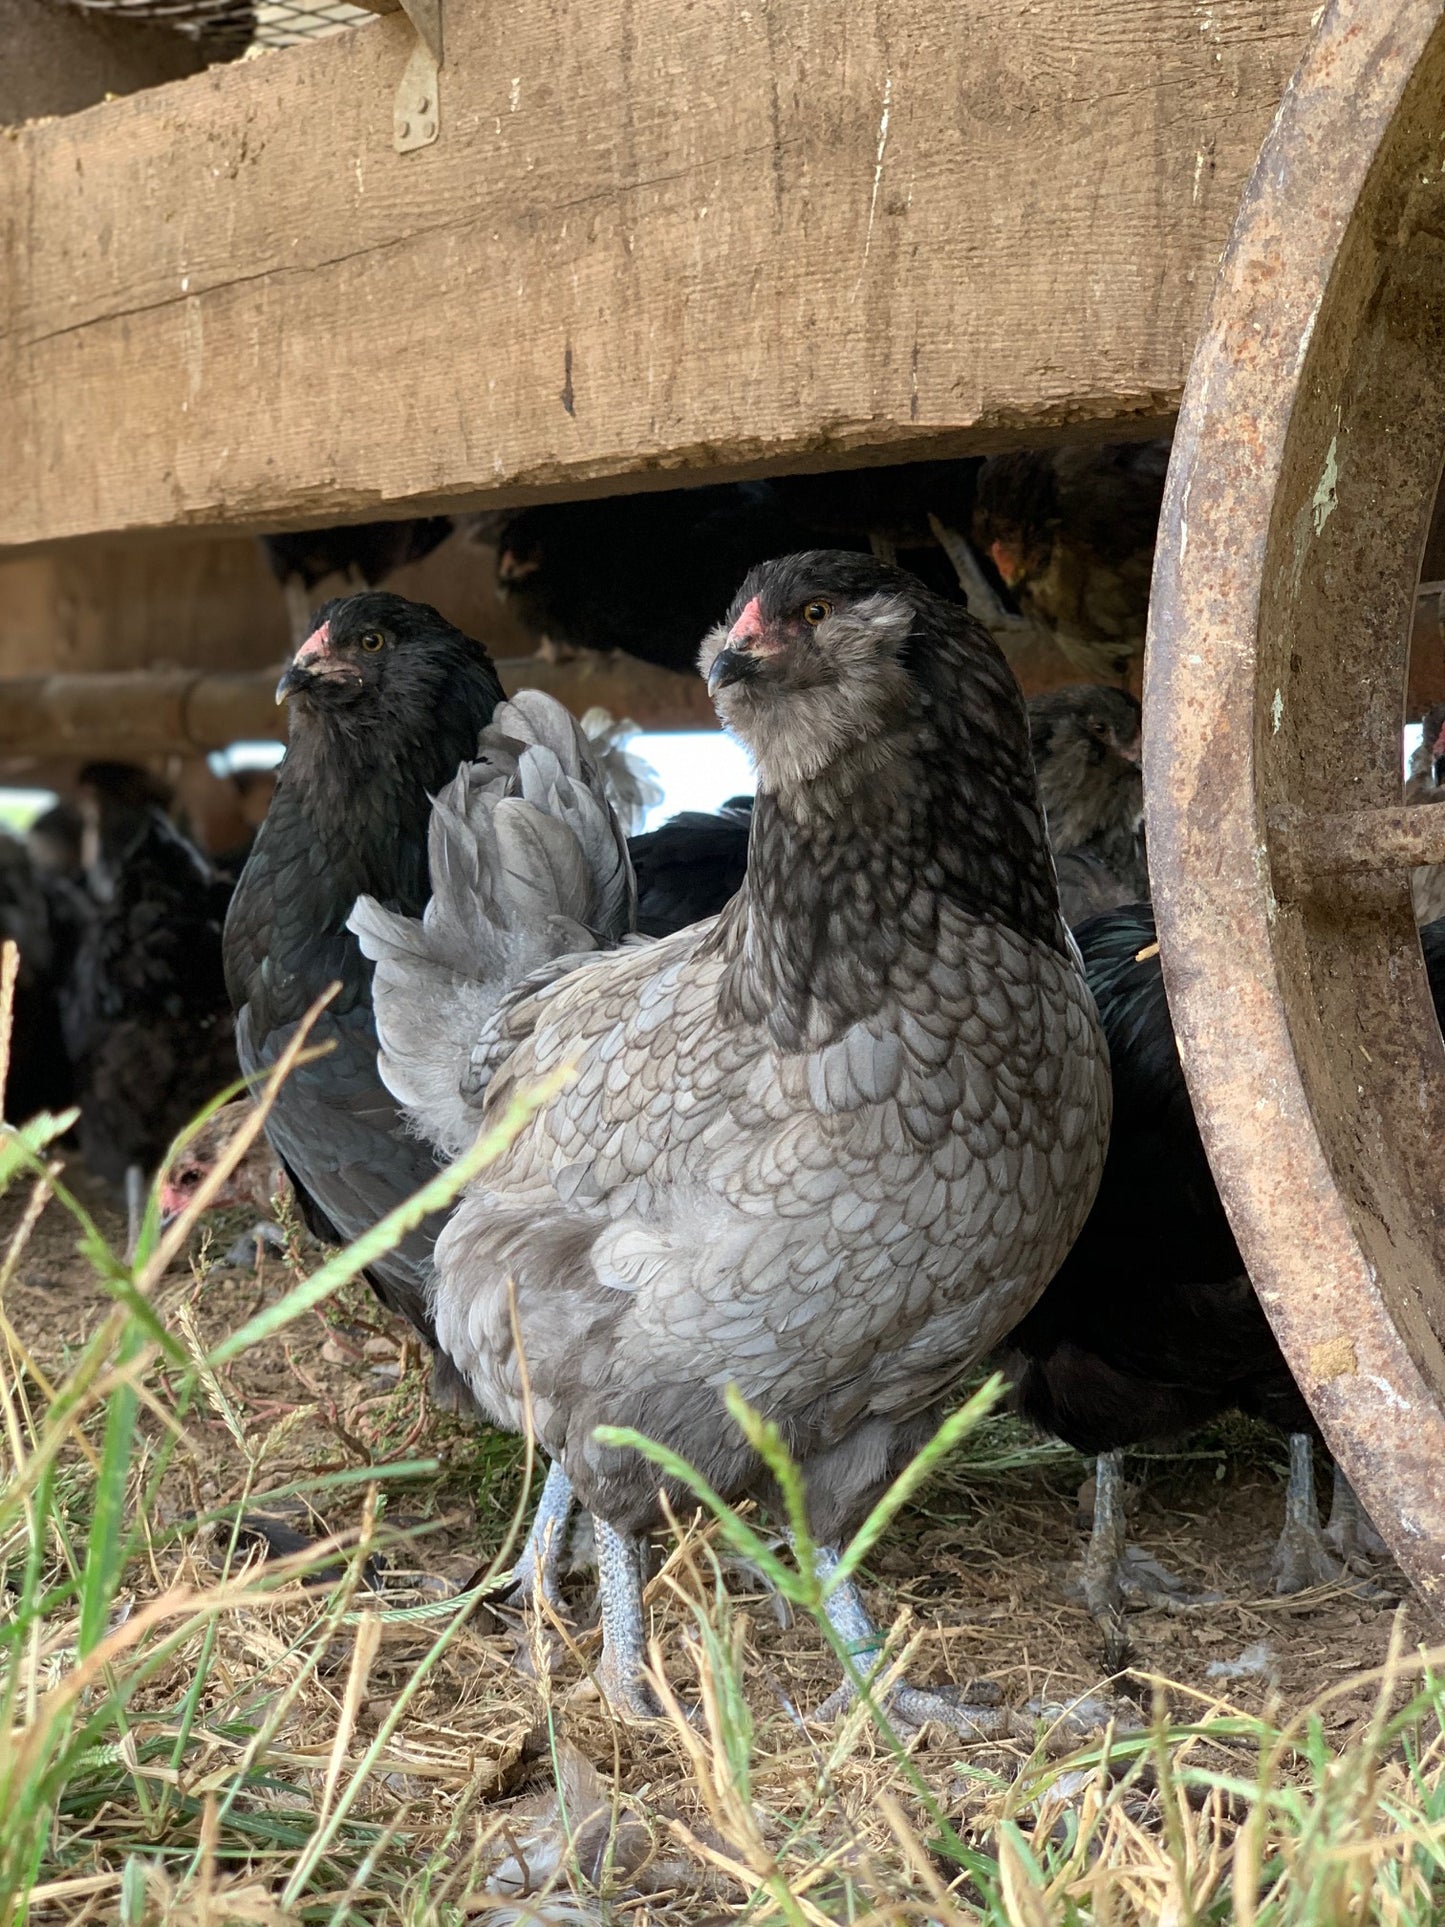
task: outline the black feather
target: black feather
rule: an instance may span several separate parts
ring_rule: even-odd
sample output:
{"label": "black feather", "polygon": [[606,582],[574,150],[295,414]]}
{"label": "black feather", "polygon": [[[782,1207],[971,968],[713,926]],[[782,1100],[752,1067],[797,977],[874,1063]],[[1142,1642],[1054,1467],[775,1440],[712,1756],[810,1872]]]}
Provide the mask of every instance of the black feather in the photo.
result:
{"label": "black feather", "polygon": [[[1083,1232],[1044,1295],[1009,1338],[1018,1406],[1029,1418],[1082,1451],[1093,1453],[1162,1440],[1234,1408],[1293,1432],[1316,1428],[1249,1280],[1208,1165],[1180,1065],[1156,948],[1153,912],[1135,905],[1094,918],[1076,932],[1109,1045],[1114,1089],[1113,1127],[1101,1185]],[[1445,1021],[1445,925],[1444,921],[1426,927],[1420,934],[1437,1014]]]}

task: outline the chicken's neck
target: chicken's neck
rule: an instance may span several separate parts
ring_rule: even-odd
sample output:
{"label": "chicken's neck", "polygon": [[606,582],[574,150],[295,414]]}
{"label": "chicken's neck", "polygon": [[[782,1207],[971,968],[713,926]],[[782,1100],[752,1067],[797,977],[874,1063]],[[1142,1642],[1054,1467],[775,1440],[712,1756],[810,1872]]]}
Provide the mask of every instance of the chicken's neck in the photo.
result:
{"label": "chicken's neck", "polygon": [[1096,761],[1089,745],[1072,745],[1041,763],[1040,788],[1051,839],[1059,851],[1081,851],[1096,857],[1131,888],[1147,892],[1147,875],[1142,862],[1142,778],[1137,767],[1116,757]]}
{"label": "chicken's neck", "polygon": [[876,754],[864,780],[816,784],[795,799],[760,790],[753,817],[746,882],[718,927],[716,940],[730,958],[718,1010],[722,1019],[766,1024],[780,1050],[814,1049],[924,979],[943,948],[957,943],[963,918],[1003,925],[1060,953],[1067,947],[1027,746],[1009,715],[997,736],[978,729],[978,716],[935,709],[911,723],[880,768]]}
{"label": "chicken's neck", "polygon": [[430,895],[426,840],[433,795],[451,779],[462,761],[475,755],[479,731],[490,718],[490,700],[474,714],[475,706],[459,700],[454,711],[404,735],[393,729],[345,733],[308,719],[294,734],[266,826],[288,824],[287,836],[308,838],[322,862],[310,865],[320,897],[311,908],[317,924],[341,931],[358,895],[368,894],[408,915],[420,915]]}

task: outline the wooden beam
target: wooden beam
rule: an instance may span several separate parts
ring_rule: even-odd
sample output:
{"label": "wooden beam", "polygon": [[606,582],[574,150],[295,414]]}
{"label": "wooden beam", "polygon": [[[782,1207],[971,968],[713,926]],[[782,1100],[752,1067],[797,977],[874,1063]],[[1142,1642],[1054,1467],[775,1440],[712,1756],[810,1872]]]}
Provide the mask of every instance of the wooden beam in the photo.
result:
{"label": "wooden beam", "polygon": [[[137,761],[177,753],[199,755],[242,739],[285,739],[286,714],[273,695],[282,670],[279,662],[267,670],[221,674],[170,669],[0,679],[0,760],[111,757]],[[558,663],[537,657],[500,661],[496,668],[509,695],[523,688],[542,688],[579,715],[596,704],[649,730],[716,730],[718,721],[701,679],[645,664],[623,655],[584,652]]]}
{"label": "wooden beam", "polygon": [[[291,644],[285,600],[255,541],[247,535],[191,535],[142,538],[86,538],[0,555],[0,677],[160,667],[221,671],[263,669],[281,659]],[[393,572],[387,589],[433,605],[498,658],[528,654],[536,645],[510,606],[498,600],[493,551],[456,535],[420,562]],[[316,585],[314,604],[351,592],[354,585],[334,576]]]}
{"label": "wooden beam", "polygon": [[631,0],[503,0],[449,9],[439,141],[407,156],[391,149],[391,103],[414,33],[402,15],[19,132],[0,149],[0,543],[178,526],[282,527],[634,486],[991,448],[1063,432],[1142,431],[1171,415],[1239,190],[1309,31],[1314,0],[973,0],[959,8],[922,0],[781,0],[749,8],[662,0],[639,16]]}

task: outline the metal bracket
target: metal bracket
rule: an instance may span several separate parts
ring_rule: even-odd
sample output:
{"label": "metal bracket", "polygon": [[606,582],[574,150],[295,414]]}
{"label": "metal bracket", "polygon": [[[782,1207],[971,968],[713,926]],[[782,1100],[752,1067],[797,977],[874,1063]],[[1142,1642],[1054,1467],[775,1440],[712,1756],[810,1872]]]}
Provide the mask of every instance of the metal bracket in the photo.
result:
{"label": "metal bracket", "polygon": [[402,0],[402,5],[418,36],[402,75],[394,102],[393,143],[397,152],[406,153],[432,144],[438,137],[440,125],[439,72],[443,58],[442,21],[442,0]]}

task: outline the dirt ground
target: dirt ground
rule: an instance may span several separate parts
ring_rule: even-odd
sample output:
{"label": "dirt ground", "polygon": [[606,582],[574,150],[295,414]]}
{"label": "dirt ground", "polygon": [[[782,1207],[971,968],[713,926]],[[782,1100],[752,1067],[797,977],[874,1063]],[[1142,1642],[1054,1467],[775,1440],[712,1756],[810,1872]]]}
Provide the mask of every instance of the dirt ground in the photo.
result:
{"label": "dirt ground", "polygon": [[[429,1407],[426,1367],[414,1341],[357,1286],[226,1368],[207,1407],[186,1420],[189,1449],[177,1454],[152,1521],[156,1527],[240,1500],[318,1537],[355,1527],[367,1491],[364,1479],[314,1504],[266,1495],[349,1468],[434,1458],[438,1466],[385,1486],[387,1524],[423,1532],[381,1575],[384,1591],[416,1600],[464,1585],[501,1542],[519,1502],[523,1460],[518,1442],[471,1429]],[[1335,1586],[1283,1601],[1269,1595],[1263,1576],[1282,1512],[1285,1442],[1240,1421],[1167,1454],[1131,1459],[1134,1540],[1191,1583],[1220,1592],[1223,1601],[1176,1615],[1153,1609],[1130,1616],[1136,1675],[1110,1696],[1127,1724],[1132,1695],[1143,1720],[1160,1677],[1176,1718],[1222,1702],[1246,1712],[1292,1708],[1384,1659],[1401,1585],[1397,1574],[1377,1574],[1378,1601]],[[919,1643],[909,1671],[914,1682],[992,1680],[1011,1707],[1099,1692],[1102,1640],[1071,1588],[1084,1540],[1077,1495],[1090,1467],[1005,1417],[991,1420],[882,1543],[868,1574],[870,1604],[884,1623],[906,1610]],[[436,1793],[482,1774],[503,1816],[536,1795],[539,1686],[516,1670],[514,1632],[479,1618],[431,1675],[395,1741],[396,1785]],[[784,1626],[764,1589],[733,1575],[761,1778],[756,1798],[786,1807],[767,1787],[767,1761],[795,1773],[800,1722],[835,1685],[833,1662],[810,1625]],[[594,1768],[661,1812],[702,1825],[695,1769],[670,1731],[614,1725],[576,1665],[565,1661],[546,1689],[580,1769]],[[109,1304],[77,1248],[73,1221],[52,1202],[30,1242],[8,1295],[9,1315],[46,1375],[62,1373]],[[213,1228],[209,1249],[167,1277],[160,1297],[170,1317],[212,1343],[291,1282],[286,1260],[265,1258],[257,1272],[213,1263],[240,1228],[233,1219]],[[360,1731],[382,1719],[419,1649],[415,1630],[389,1628],[370,1678]],[[681,1699],[697,1688],[687,1651],[690,1617],[664,1579],[653,1584],[654,1626]],[[930,1728],[921,1742],[937,1769],[961,1758],[1007,1774],[1007,1748],[967,1748]],[[115,1203],[81,1173],[66,1173],[118,1249],[123,1229]],[[1341,1740],[1369,1714],[1368,1693],[1334,1705],[1325,1731]],[[0,1239],[9,1236],[20,1200],[0,1198]],[[315,1264],[316,1249],[293,1240],[291,1264]],[[578,1625],[588,1624],[589,1585],[578,1578]],[[1246,1669],[1222,1679],[1208,1670],[1244,1656]],[[1411,1607],[1406,1644],[1426,1635]],[[133,1581],[138,1600],[153,1582],[141,1573]]]}

